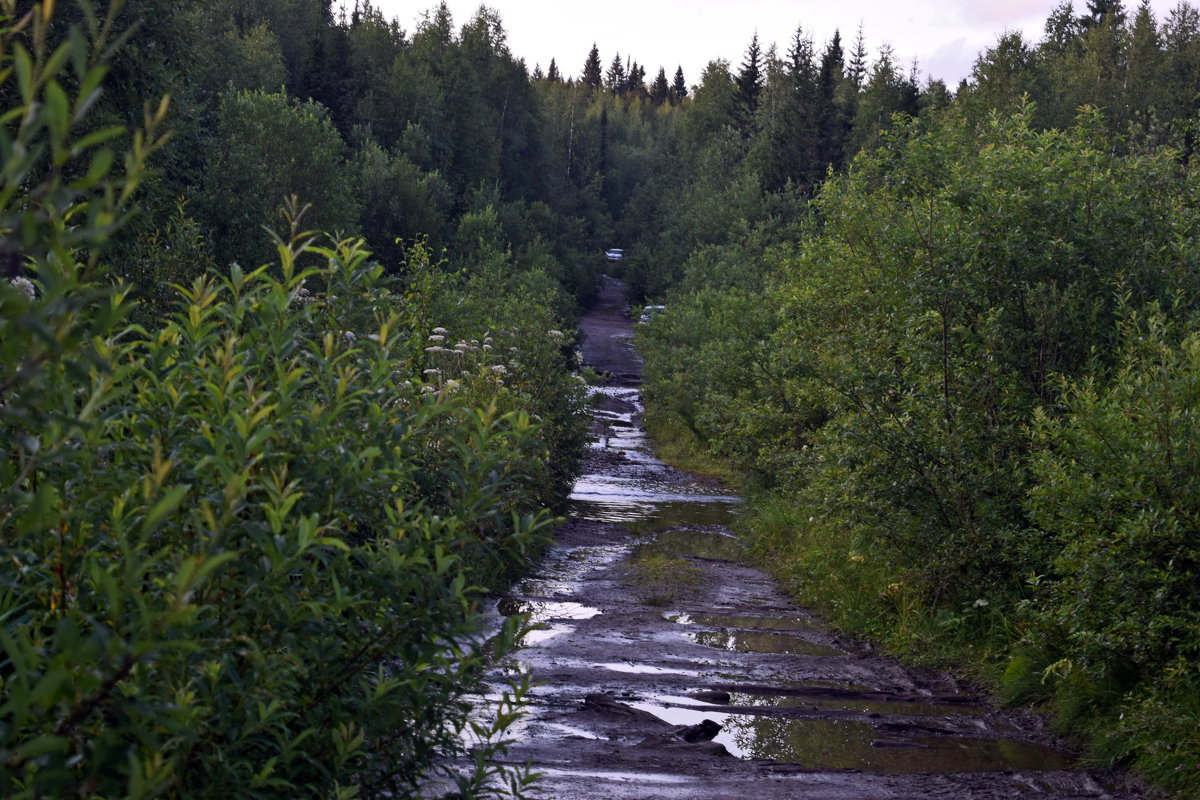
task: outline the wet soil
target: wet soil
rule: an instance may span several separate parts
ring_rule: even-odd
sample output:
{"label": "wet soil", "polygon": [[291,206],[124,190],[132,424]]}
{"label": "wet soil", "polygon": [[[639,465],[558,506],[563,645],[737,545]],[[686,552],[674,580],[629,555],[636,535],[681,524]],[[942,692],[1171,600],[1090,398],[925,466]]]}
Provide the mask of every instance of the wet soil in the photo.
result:
{"label": "wet soil", "polygon": [[536,572],[493,603],[492,614],[529,613],[536,624],[519,651],[495,670],[496,684],[517,672],[531,672],[536,685],[527,717],[517,725],[506,762],[531,765],[542,774],[536,795],[555,800],[602,800],[606,798],[959,798],[1135,798],[1143,795],[1076,767],[1072,756],[1035,715],[991,707],[952,676],[907,668],[858,641],[839,635],[786,597],[767,575],[747,564],[729,526],[740,499],[714,482],[681,472],[658,461],[641,426],[640,369],[621,283],[608,278],[598,304],[582,321],[584,361],[608,377],[596,391],[595,438],[573,497],[573,518],[557,532],[554,545]]}

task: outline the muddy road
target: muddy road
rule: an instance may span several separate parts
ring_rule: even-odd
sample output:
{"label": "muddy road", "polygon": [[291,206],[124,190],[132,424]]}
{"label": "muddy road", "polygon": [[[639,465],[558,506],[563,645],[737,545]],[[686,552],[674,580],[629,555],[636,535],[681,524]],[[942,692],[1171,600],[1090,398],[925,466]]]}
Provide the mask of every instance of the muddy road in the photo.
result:
{"label": "muddy road", "polygon": [[539,626],[493,677],[528,670],[537,682],[528,716],[519,725],[505,761],[532,764],[542,775],[537,795],[554,800],[625,798],[829,798],[1141,798],[1129,787],[1114,787],[1078,768],[1036,716],[992,708],[949,676],[910,669],[874,652],[866,644],[838,635],[785,597],[768,576],[742,562],[740,545],[727,528],[740,501],[721,488],[656,461],[640,422],[639,368],[620,282],[607,278],[599,304],[582,321],[584,362],[611,376],[598,391],[593,444],[573,496],[574,513],[538,570],[495,603],[495,614],[531,613]]}

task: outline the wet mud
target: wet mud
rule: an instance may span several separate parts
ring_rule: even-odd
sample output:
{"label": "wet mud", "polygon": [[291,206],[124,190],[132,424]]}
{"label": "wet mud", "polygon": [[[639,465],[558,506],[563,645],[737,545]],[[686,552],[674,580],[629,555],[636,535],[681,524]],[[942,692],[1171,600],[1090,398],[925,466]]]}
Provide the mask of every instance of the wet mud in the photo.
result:
{"label": "wet mud", "polygon": [[835,631],[789,600],[767,575],[744,563],[743,548],[728,528],[741,500],[712,481],[677,471],[654,458],[652,444],[641,427],[640,363],[632,348],[632,331],[620,282],[607,278],[599,303],[582,321],[584,361],[608,377],[597,391],[592,444],[572,499],[572,519],[556,533],[555,544],[535,572],[491,605],[496,617],[527,613],[535,624],[518,652],[497,666],[492,678],[498,687],[516,672],[531,672],[535,685],[527,716],[517,725],[506,761],[530,765],[542,775],[536,795],[551,800],[638,798],[840,799],[857,798],[1113,798],[1143,797],[1136,788],[1079,768],[1073,755],[1033,714],[993,708],[951,676],[910,669]]}

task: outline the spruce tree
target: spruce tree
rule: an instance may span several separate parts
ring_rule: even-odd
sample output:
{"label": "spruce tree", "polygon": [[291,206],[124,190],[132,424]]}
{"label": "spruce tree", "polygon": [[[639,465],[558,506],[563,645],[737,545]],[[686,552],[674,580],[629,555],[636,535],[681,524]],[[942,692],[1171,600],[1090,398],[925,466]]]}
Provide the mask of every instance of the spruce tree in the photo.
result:
{"label": "spruce tree", "polygon": [[1082,31],[1081,19],[1075,16],[1073,3],[1069,0],[1065,0],[1060,5],[1055,7],[1048,17],[1044,26],[1044,36],[1039,48],[1044,56],[1061,57],[1067,54],[1077,46],[1079,37]]}
{"label": "spruce tree", "polygon": [[1122,0],[1087,0],[1088,14],[1080,21],[1085,27],[1090,28],[1100,25],[1107,17],[1111,17],[1114,24],[1123,25],[1126,19],[1126,14]]}
{"label": "spruce tree", "polygon": [[550,83],[559,83],[562,79],[554,58],[552,58],[547,71],[546,78]]}
{"label": "spruce tree", "polygon": [[677,66],[677,70],[674,76],[671,92],[671,101],[675,104],[681,103],[688,95],[688,89],[681,66]]}
{"label": "spruce tree", "polygon": [[[839,31],[835,31],[821,58],[817,93],[818,161],[822,170],[831,165],[835,168],[841,167],[845,154],[845,147],[849,132],[850,122],[856,110],[854,103],[858,90],[845,74],[844,54]],[[844,82],[853,92],[839,92]]]}
{"label": "spruce tree", "polygon": [[594,91],[600,88],[602,84],[602,68],[598,48],[596,44],[594,43],[585,62],[581,78],[582,82],[590,91]]}
{"label": "spruce tree", "polygon": [[628,69],[628,75],[626,83],[629,93],[635,96],[643,97],[647,96],[647,89],[645,83],[645,68],[640,65],[636,61],[632,61]]}
{"label": "spruce tree", "polygon": [[762,59],[757,33],[755,33],[747,50],[745,60],[735,80],[738,122],[744,132],[749,130],[757,110],[763,83]]}
{"label": "spruce tree", "polygon": [[627,87],[627,73],[623,62],[619,53],[615,54],[606,74],[606,87],[615,94],[624,94]]}
{"label": "spruce tree", "polygon": [[669,98],[671,94],[671,86],[666,77],[665,68],[660,67],[657,75],[650,88],[649,93],[650,98],[656,106],[664,104]]}
{"label": "spruce tree", "polygon": [[[867,72],[867,54],[865,43],[864,28],[862,22],[860,22],[854,48],[846,72],[847,77],[852,81],[855,87],[861,89],[864,83]],[[840,38],[835,31],[835,39],[839,40],[839,50],[840,48]]]}

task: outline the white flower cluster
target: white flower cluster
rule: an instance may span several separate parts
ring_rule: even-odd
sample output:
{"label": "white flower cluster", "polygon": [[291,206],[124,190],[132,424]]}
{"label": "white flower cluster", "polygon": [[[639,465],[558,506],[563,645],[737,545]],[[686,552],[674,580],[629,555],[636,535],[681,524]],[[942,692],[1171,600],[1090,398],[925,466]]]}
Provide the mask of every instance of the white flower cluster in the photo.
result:
{"label": "white flower cluster", "polygon": [[[440,391],[455,391],[464,385],[481,379],[490,385],[503,386],[510,367],[495,362],[498,353],[494,352],[493,338],[489,335],[481,339],[461,339],[450,345],[449,330],[443,327],[435,327],[427,338],[429,346],[424,347],[424,352],[430,355],[431,368],[424,371],[425,380],[430,381],[422,391],[430,391],[430,384],[435,384]],[[449,375],[457,375],[460,379],[451,379]],[[511,348],[512,353],[518,352],[518,348]]]}
{"label": "white flower cluster", "polygon": [[15,277],[10,280],[10,285],[25,296],[28,300],[32,301],[36,299],[37,295],[36,289],[34,285],[28,278],[22,277]]}

